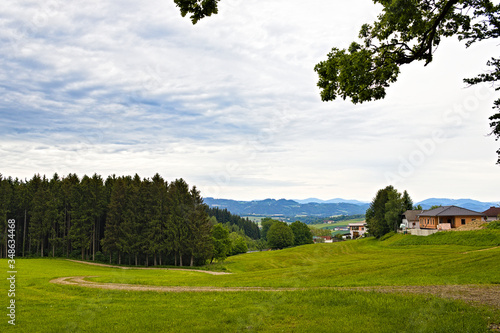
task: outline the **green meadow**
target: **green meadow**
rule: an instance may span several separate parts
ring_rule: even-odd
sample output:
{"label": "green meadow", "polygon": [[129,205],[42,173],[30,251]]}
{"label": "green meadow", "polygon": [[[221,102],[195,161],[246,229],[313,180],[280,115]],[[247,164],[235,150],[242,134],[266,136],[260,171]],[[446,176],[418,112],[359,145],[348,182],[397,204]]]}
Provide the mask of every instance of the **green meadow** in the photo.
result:
{"label": "green meadow", "polygon": [[[8,286],[5,282],[2,300],[4,313],[0,331],[39,332],[488,332],[491,324],[500,324],[500,309],[484,305],[472,305],[459,300],[450,300],[427,294],[380,293],[373,291],[337,289],[327,287],[402,286],[463,285],[472,284],[488,286],[500,284],[500,247],[500,230],[488,232],[466,232],[439,238],[393,235],[382,241],[370,238],[329,244],[314,244],[282,250],[251,253],[228,258],[224,263],[201,268],[221,270],[232,274],[216,276],[194,271],[124,269],[94,266],[60,259],[16,259],[16,327],[7,324]],[[94,289],[77,286],[49,283],[54,277],[93,276],[89,281],[164,286],[184,286],[298,288],[293,290],[253,291],[164,292]],[[7,260],[1,259],[0,264],[7,278]]]}

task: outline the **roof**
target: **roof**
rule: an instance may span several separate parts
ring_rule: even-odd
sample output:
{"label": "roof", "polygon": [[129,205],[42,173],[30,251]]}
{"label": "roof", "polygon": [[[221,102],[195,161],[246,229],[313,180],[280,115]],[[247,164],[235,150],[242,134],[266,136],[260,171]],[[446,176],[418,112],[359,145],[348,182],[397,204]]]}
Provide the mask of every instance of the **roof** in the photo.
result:
{"label": "roof", "polygon": [[421,216],[485,216],[485,214],[467,209],[455,206],[443,206],[434,209],[425,211],[417,215]]}
{"label": "roof", "polygon": [[494,217],[496,218],[499,214],[500,216],[500,207],[491,207],[482,213],[489,217]]}
{"label": "roof", "polygon": [[408,221],[418,221],[418,215],[426,211],[422,210],[408,210],[403,213],[403,214]]}
{"label": "roof", "polygon": [[348,226],[365,226],[367,225],[366,222],[357,222],[353,223],[349,223]]}

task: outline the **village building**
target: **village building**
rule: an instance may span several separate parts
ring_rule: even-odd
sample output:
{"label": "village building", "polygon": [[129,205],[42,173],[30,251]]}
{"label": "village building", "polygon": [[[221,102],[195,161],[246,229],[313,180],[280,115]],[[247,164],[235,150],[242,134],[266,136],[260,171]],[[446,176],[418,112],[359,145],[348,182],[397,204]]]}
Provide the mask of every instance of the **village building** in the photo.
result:
{"label": "village building", "polygon": [[419,219],[418,215],[424,212],[424,210],[408,210],[403,213],[402,220],[402,224],[401,229],[420,229],[420,226]]}
{"label": "village building", "polygon": [[486,215],[486,221],[489,222],[497,220],[500,220],[500,207],[490,207],[490,208],[482,213]]}
{"label": "village building", "polygon": [[367,224],[364,222],[359,222],[355,223],[349,223],[348,225],[351,239],[355,239],[360,237],[364,235],[365,234],[367,230],[366,229]]}
{"label": "village building", "polygon": [[430,210],[428,210],[418,214],[420,228],[427,229],[448,230],[446,229],[456,228],[474,221],[483,220],[486,216],[485,214],[456,206],[443,206]]}

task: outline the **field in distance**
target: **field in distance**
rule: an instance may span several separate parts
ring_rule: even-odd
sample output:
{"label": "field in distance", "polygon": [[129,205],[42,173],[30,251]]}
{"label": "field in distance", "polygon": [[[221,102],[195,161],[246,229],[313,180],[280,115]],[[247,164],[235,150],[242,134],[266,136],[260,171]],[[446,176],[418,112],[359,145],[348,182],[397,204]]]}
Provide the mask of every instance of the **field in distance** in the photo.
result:
{"label": "field in distance", "polygon": [[[105,332],[118,331],[215,332],[417,332],[487,332],[500,324],[500,231],[462,231],[459,237],[455,235],[427,240],[424,246],[416,236],[395,235],[380,242],[372,238],[329,244],[314,244],[277,251],[258,252],[230,257],[224,263],[203,268],[224,270],[233,274],[215,275],[192,271],[122,269],[95,266],[58,259],[18,259],[17,309],[16,327],[24,332],[79,331]],[[61,285],[48,282],[56,278],[77,276],[104,286],[121,284],[122,290],[92,288],[76,285]],[[183,287],[178,292],[133,291],[131,287],[139,285]],[[462,296],[471,294],[468,290],[484,296],[469,300]],[[6,319],[0,325],[0,332],[10,328]],[[0,263],[0,267],[8,267],[4,258]],[[447,298],[452,294],[460,297],[455,300]],[[438,289],[445,298],[435,296]],[[199,287],[207,288],[201,293]]]}

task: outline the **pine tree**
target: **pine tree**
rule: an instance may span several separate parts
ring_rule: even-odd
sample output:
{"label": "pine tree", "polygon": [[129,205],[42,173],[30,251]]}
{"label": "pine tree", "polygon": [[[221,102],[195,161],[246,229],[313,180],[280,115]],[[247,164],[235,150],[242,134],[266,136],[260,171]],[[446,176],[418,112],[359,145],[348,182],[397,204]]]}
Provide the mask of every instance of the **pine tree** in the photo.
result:
{"label": "pine tree", "polygon": [[110,258],[110,264],[113,252],[118,252],[118,264],[121,264],[121,254],[123,250],[123,236],[122,231],[123,213],[126,209],[127,201],[127,184],[123,178],[114,179],[111,193],[110,202],[108,208],[104,237],[101,242],[104,251],[108,253]]}
{"label": "pine tree", "polygon": [[34,194],[32,202],[32,215],[30,223],[30,236],[35,243],[37,255],[40,249],[40,257],[44,256],[46,240],[48,236],[51,223],[50,218],[50,214],[47,209],[50,205],[50,194],[48,180],[44,175],[42,180],[36,175],[32,180],[35,185],[34,188],[38,188]]}
{"label": "pine tree", "polygon": [[151,216],[148,222],[148,226],[146,236],[147,243],[146,244],[147,248],[145,252],[153,255],[154,265],[157,266],[157,257],[162,253],[168,253],[170,249],[168,242],[167,232],[168,230],[168,216],[169,212],[168,209],[167,192],[168,184],[158,173],[153,176],[150,186],[151,200]]}
{"label": "pine tree", "polygon": [[73,193],[72,202],[72,209],[71,213],[72,219],[72,224],[70,230],[70,237],[73,246],[81,249],[81,259],[85,261],[86,255],[85,257],[86,251],[91,247],[93,221],[92,214],[93,206],[92,208],[93,201],[91,197],[91,181],[89,177],[85,175]]}
{"label": "pine tree", "polygon": [[194,186],[190,192],[190,197],[191,205],[187,221],[189,233],[187,240],[187,249],[190,253],[190,266],[194,266],[195,257],[199,262],[203,263],[212,256],[213,248],[211,233],[212,226],[207,213],[206,212],[206,205],[203,204],[203,200],[198,190]]}
{"label": "pine tree", "polygon": [[52,248],[52,256],[55,257],[55,251],[56,247],[61,247],[63,244],[65,229],[64,217],[62,208],[63,206],[61,194],[62,194],[61,187],[61,181],[56,173],[50,181],[49,183],[49,187],[47,205],[45,215],[47,221],[50,225],[49,234],[49,243]]}
{"label": "pine tree", "polygon": [[60,190],[61,190],[63,210],[62,212],[64,221],[64,227],[65,233],[63,237],[63,244],[66,250],[66,257],[68,257],[72,247],[70,233],[72,222],[72,213],[74,209],[73,205],[77,204],[73,202],[76,195],[75,192],[80,183],[78,176],[70,173],[67,177],[63,178]]}

